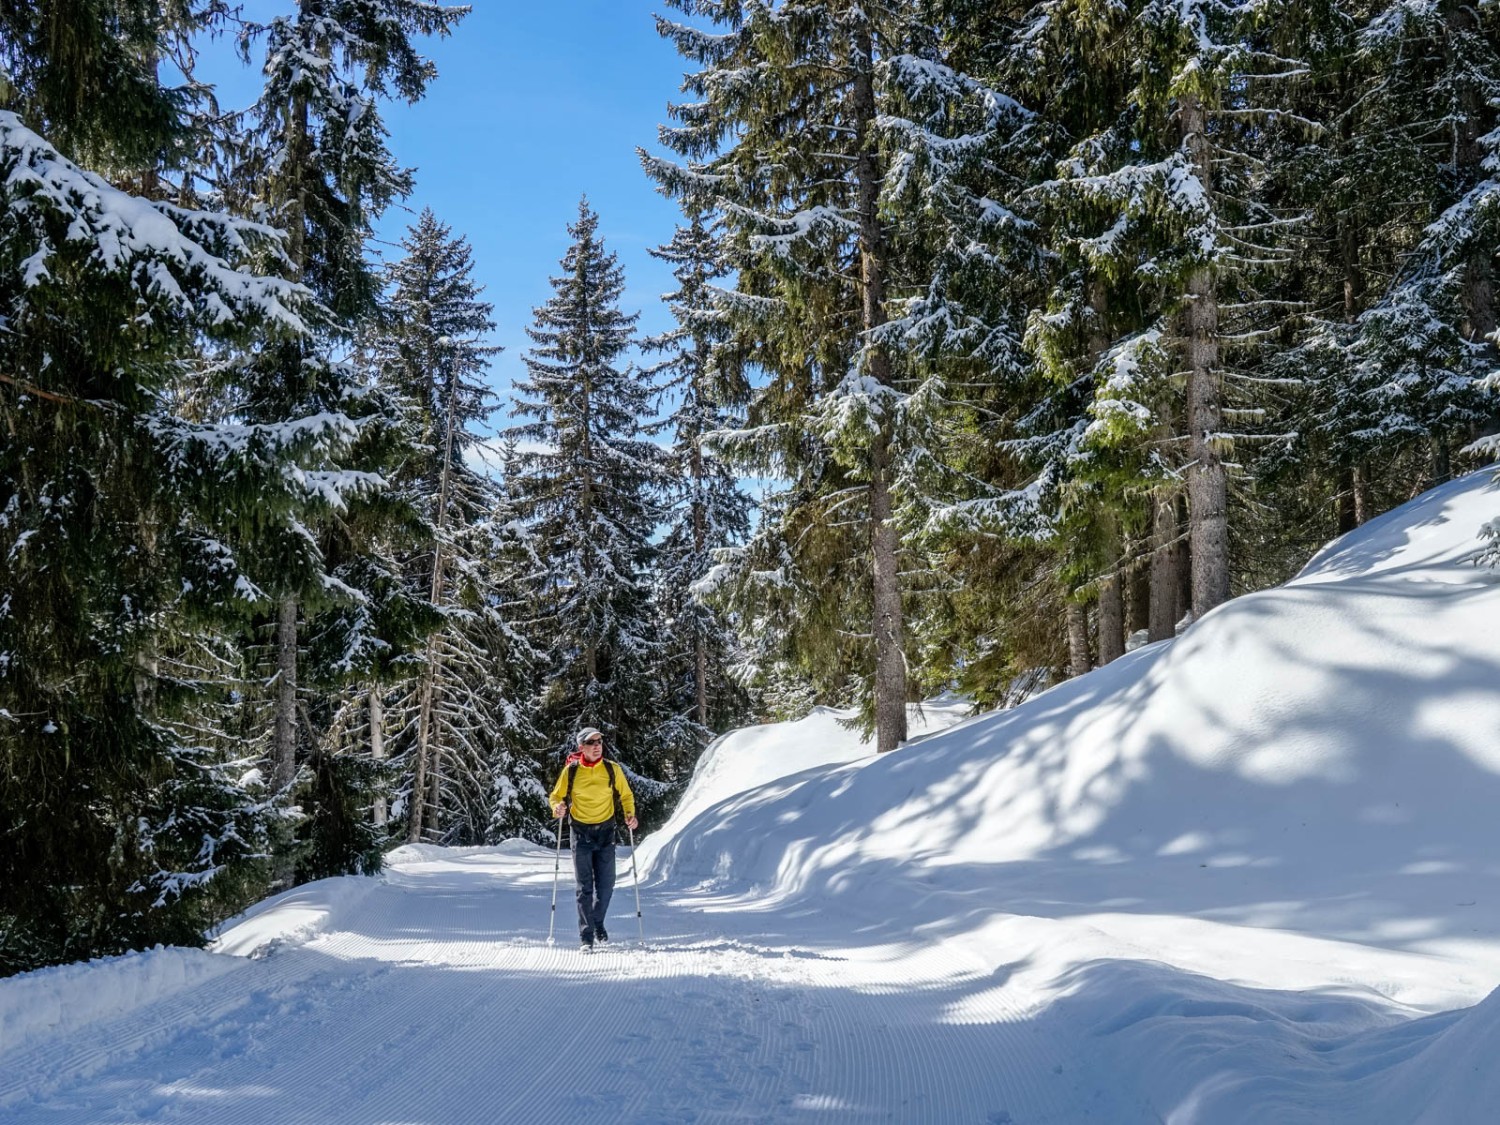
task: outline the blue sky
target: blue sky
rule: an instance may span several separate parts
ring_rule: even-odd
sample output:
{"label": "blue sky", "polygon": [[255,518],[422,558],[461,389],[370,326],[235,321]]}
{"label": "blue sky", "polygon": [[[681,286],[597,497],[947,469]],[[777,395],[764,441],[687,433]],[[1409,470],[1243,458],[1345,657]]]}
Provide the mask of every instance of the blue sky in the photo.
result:
{"label": "blue sky", "polygon": [[[479,0],[451,37],[421,44],[440,72],[424,100],[412,106],[388,103],[383,109],[396,159],[416,169],[416,191],[403,207],[390,210],[381,224],[381,237],[394,243],[424,206],[473,246],[476,275],[495,307],[496,341],[507,350],[494,361],[493,379],[502,397],[522,367],[532,309],[552,293],[546,279],[557,272],[581,194],[599,214],[606,245],[617,253],[626,272],[625,311],[640,311],[642,332],[662,331],[671,321],[658,297],[675,287],[669,269],[646,252],[670,239],[679,212],[673,202],[660,196],[640,170],[635,147],[657,148],[656,127],[666,119],[666,104],[677,97],[685,62],[656,34],[653,13],[664,9],[659,0],[558,0],[549,3]],[[227,42],[206,49],[199,76],[216,84],[224,107],[247,105],[258,93],[259,70],[240,66]],[[250,0],[245,17],[260,20],[291,11],[291,1]]]}

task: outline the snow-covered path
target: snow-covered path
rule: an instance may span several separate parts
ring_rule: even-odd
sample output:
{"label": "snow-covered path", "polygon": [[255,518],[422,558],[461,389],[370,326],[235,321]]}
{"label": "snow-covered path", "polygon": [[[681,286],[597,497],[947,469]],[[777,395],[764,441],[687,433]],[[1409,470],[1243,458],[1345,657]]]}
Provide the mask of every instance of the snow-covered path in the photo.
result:
{"label": "snow-covered path", "polygon": [[[575,950],[566,885],[559,901],[559,942],[545,944],[552,856],[514,845],[506,852],[451,853],[396,863],[383,879],[359,880],[360,895],[337,905],[330,930],[308,942],[239,961],[236,968],[76,1035],[7,1056],[0,1082],[0,1119],[17,1122],[345,1122],[349,1123],[655,1121],[1076,1121],[1086,1119],[1098,1096],[1060,1039],[1026,1018],[982,961],[951,942],[898,946],[862,942],[859,923],[812,916],[800,935],[785,914],[742,910],[712,898],[658,901],[648,894],[649,941],[639,945],[628,878],[614,902],[614,946],[589,956]],[[300,892],[310,902],[323,884]]]}

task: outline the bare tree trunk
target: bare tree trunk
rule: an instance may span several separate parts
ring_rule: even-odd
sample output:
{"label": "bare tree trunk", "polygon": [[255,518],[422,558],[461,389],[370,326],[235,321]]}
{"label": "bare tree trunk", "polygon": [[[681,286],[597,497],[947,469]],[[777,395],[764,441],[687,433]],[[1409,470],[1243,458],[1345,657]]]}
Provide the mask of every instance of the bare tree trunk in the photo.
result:
{"label": "bare tree trunk", "polygon": [[1150,590],[1149,639],[1154,642],[1171,638],[1175,633],[1178,587],[1176,560],[1177,523],[1174,497],[1158,495],[1153,500],[1152,552],[1150,566]]}
{"label": "bare tree trunk", "polygon": [[[413,793],[413,805],[408,838],[410,842],[418,842],[424,829],[423,786],[430,762],[431,768],[430,795],[425,797],[432,809],[431,831],[438,831],[441,808],[441,757],[432,744],[432,716],[439,692],[437,671],[439,654],[437,636],[435,632],[427,641],[419,709],[417,747],[417,770]],[[458,388],[454,376],[445,389],[447,399],[442,463],[435,526],[434,556],[429,601],[435,607],[441,606],[444,591],[445,569],[444,541],[451,494],[452,460],[458,424],[457,413]],[[428,356],[429,369],[436,369],[436,357]]]}
{"label": "bare tree trunk", "polygon": [[1126,607],[1127,621],[1127,633],[1132,635],[1144,630],[1150,632],[1151,574],[1148,538],[1144,546],[1146,553],[1142,555],[1142,545],[1138,541],[1133,548],[1133,557],[1127,569],[1127,603]]}
{"label": "bare tree trunk", "polygon": [[[1122,548],[1119,520],[1114,512],[1102,505],[1098,516],[1103,530],[1105,562],[1104,571],[1099,581],[1098,642],[1098,665],[1106,665],[1124,654],[1124,576],[1119,568]],[[1088,299],[1093,314],[1088,343],[1088,361],[1091,366],[1098,363],[1108,346],[1106,327],[1109,305],[1107,292],[1099,278],[1094,278],[1089,282]]]}
{"label": "bare tree trunk", "polygon": [[276,635],[277,651],[277,688],[274,727],[274,750],[272,777],[272,787],[280,791],[290,784],[296,772],[296,721],[298,622],[298,602],[293,598],[284,598],[280,603]]}
{"label": "bare tree trunk", "polygon": [[1338,490],[1335,500],[1338,510],[1338,535],[1359,527],[1359,521],[1355,513],[1355,469],[1339,469],[1338,474]]}
{"label": "bare tree trunk", "polygon": [[[695,436],[692,445],[691,469],[693,482],[694,498],[691,514],[695,555],[701,559],[706,549],[706,524],[703,482],[704,470],[701,446],[701,437]],[[694,634],[695,656],[695,695],[697,722],[705,730],[708,726],[707,675],[708,665],[707,640],[695,626]]]}
{"label": "bare tree trunk", "polygon": [[[1207,265],[1192,271],[1187,282],[1186,335],[1188,386],[1189,465],[1187,470],[1192,564],[1192,610],[1198,618],[1229,598],[1229,553],[1227,507],[1227,473],[1216,445],[1222,429],[1223,378],[1218,368],[1218,309],[1215,271]],[[1183,140],[1205,191],[1212,194],[1211,155],[1206,135],[1206,111],[1195,95],[1185,94],[1179,99],[1179,124]]]}
{"label": "bare tree trunk", "polygon": [[1069,649],[1069,671],[1071,677],[1078,677],[1088,673],[1092,666],[1088,640],[1087,607],[1071,598],[1066,603],[1066,619]]}
{"label": "bare tree trunk", "polygon": [[444,755],[435,752],[431,756],[431,767],[428,798],[427,802],[429,810],[425,830],[429,836],[437,842],[441,842],[443,770],[444,764]]}
{"label": "bare tree trunk", "polygon": [[[367,695],[370,730],[371,759],[378,762],[385,760],[383,703],[380,684],[372,684]],[[388,809],[386,799],[383,793],[379,793],[374,797],[373,814],[374,825],[384,827],[388,821]]]}
{"label": "bare tree trunk", "polygon": [[1472,342],[1494,341],[1497,326],[1493,275],[1488,260],[1477,255],[1470,261],[1466,274],[1465,285],[1466,337]]}
{"label": "bare tree trunk", "polygon": [[[907,738],[907,677],[903,645],[903,622],[897,534],[893,521],[892,476],[889,421],[883,420],[870,449],[870,532],[873,568],[873,629],[875,649],[875,710],[877,751],[891,751]],[[890,359],[884,347],[874,341],[873,334],[885,323],[886,241],[878,210],[880,176],[872,133],[876,114],[873,43],[867,22],[856,24],[852,99],[858,148],[855,164],[860,257],[860,286],[869,375],[885,387],[894,383]]]}
{"label": "bare tree trunk", "polygon": [[[419,713],[418,742],[408,817],[408,843],[419,843],[422,837],[428,779],[428,761],[423,749],[426,743],[426,732],[422,729],[427,711],[425,705]],[[423,689],[425,697],[426,685]]]}
{"label": "bare tree trunk", "polygon": [[1098,659],[1101,666],[1109,663],[1124,654],[1124,604],[1121,571],[1116,567],[1101,580],[1099,599],[1098,638]]}
{"label": "bare tree trunk", "polygon": [[[272,788],[274,792],[284,792],[289,788],[296,774],[298,618],[298,604],[295,598],[287,597],[280,602],[276,635],[277,653],[277,687],[273,737]],[[295,868],[290,856],[283,853],[276,856],[273,866],[273,878],[284,886],[290,886],[295,879]]]}
{"label": "bare tree trunk", "polygon": [[1343,285],[1345,324],[1353,324],[1363,310],[1366,287],[1364,275],[1360,262],[1359,237],[1352,222],[1344,221],[1341,226],[1340,235],[1341,252],[1344,262],[1344,281]]}
{"label": "bare tree trunk", "polygon": [[[1341,220],[1339,238],[1344,267],[1344,311],[1346,324],[1353,325],[1364,310],[1367,286],[1360,254],[1360,235],[1353,222]],[[1365,523],[1372,516],[1367,471],[1361,463],[1354,463],[1340,479],[1338,529],[1341,534]],[[1346,118],[1343,130],[1346,141],[1351,136],[1352,127]]]}
{"label": "bare tree trunk", "polygon": [[1172,571],[1178,580],[1178,593],[1174,615],[1174,627],[1192,613],[1193,573],[1193,544],[1190,534],[1184,533],[1190,526],[1186,496],[1179,495],[1174,506],[1177,534]]}
{"label": "bare tree trunk", "polygon": [[1430,438],[1430,443],[1432,459],[1432,482],[1434,486],[1445,482],[1451,479],[1451,467],[1450,448],[1446,436],[1441,434],[1433,434]]}
{"label": "bare tree trunk", "polygon": [[1374,515],[1372,498],[1370,494],[1368,472],[1362,464],[1356,464],[1352,470],[1352,485],[1354,505],[1354,520],[1356,526],[1361,526]]}

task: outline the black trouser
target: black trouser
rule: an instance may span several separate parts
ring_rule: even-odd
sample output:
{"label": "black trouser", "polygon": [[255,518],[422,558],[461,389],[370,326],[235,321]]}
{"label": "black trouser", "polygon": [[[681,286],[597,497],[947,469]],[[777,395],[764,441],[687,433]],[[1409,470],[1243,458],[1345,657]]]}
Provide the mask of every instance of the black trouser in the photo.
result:
{"label": "black trouser", "polygon": [[616,880],[615,820],[611,819],[599,824],[587,824],[571,821],[571,834],[576,883],[580,937],[583,942],[592,944],[597,937],[605,932],[604,921]]}

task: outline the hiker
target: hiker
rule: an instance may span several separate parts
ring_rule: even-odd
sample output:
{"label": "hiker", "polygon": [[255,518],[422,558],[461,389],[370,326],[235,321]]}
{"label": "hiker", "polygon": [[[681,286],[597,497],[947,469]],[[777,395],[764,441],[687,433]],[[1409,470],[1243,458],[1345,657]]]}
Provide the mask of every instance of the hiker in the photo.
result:
{"label": "hiker", "polygon": [[570,813],[570,833],[577,889],[577,899],[581,947],[585,952],[609,941],[604,921],[616,880],[615,836],[619,816],[633,832],[638,825],[633,794],[623,769],[616,762],[604,758],[602,732],[589,726],[578,733],[578,750],[570,756],[551,794],[554,816],[560,818]]}

